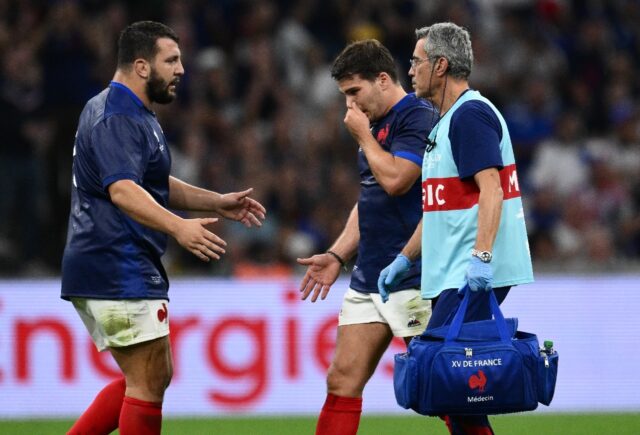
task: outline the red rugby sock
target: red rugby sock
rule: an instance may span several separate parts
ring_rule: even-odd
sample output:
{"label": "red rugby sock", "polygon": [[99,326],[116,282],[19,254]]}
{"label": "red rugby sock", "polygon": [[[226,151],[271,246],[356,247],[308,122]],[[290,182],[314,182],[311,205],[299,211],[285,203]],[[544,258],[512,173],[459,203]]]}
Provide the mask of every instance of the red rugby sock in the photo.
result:
{"label": "red rugby sock", "polygon": [[339,397],[332,394],[328,394],[324,405],[320,414],[316,429],[316,435],[356,435],[359,425],[362,408],[362,398]]}
{"label": "red rugby sock", "polygon": [[80,417],[69,431],[68,435],[105,435],[109,434],[117,428],[126,387],[125,378],[120,378],[110,383],[99,392],[91,404]]}
{"label": "red rugby sock", "polygon": [[120,415],[119,425],[120,435],[158,435],[161,433],[162,419],[162,402],[148,402],[125,396]]}

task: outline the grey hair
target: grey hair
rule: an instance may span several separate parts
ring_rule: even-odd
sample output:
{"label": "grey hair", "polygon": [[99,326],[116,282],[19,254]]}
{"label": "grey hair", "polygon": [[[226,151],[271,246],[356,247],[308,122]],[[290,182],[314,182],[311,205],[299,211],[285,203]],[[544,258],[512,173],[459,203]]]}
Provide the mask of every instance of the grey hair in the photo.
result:
{"label": "grey hair", "polygon": [[467,79],[470,75],[473,62],[473,54],[470,36],[468,31],[464,28],[450,22],[443,22],[420,28],[415,30],[417,40],[425,38],[425,42],[423,48],[430,62],[435,62],[438,58],[443,57],[447,59],[449,64],[448,72],[450,76],[460,79]]}

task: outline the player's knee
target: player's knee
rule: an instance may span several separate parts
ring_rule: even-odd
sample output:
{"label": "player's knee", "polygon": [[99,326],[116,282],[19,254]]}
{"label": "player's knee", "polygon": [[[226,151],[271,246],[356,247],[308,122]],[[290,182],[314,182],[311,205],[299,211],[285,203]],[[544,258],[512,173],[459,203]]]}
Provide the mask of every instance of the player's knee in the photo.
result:
{"label": "player's knee", "polygon": [[164,377],[164,388],[166,389],[170,385],[173,375],[173,367],[171,366],[170,365],[167,369],[167,371]]}
{"label": "player's knee", "polygon": [[346,367],[334,363],[330,367],[327,374],[327,392],[341,396],[355,397],[361,394],[364,386],[358,378],[360,378],[353,371]]}
{"label": "player's knee", "polygon": [[146,389],[150,395],[156,397],[156,401],[161,401],[164,395],[164,393],[171,381],[173,374],[173,369],[171,365],[158,367],[154,370],[149,370],[147,373],[145,385]]}
{"label": "player's knee", "polygon": [[348,378],[349,372],[334,362],[330,366],[327,373],[327,384],[329,387],[342,384]]}
{"label": "player's knee", "polygon": [[168,384],[159,382],[157,383],[152,383],[147,385],[147,390],[149,395],[154,398],[153,401],[156,402],[160,402],[163,400],[165,391],[166,391]]}
{"label": "player's knee", "polygon": [[157,390],[162,392],[163,395],[164,392],[168,387],[171,381],[173,374],[173,367],[171,366],[166,367],[159,373],[155,383]]}

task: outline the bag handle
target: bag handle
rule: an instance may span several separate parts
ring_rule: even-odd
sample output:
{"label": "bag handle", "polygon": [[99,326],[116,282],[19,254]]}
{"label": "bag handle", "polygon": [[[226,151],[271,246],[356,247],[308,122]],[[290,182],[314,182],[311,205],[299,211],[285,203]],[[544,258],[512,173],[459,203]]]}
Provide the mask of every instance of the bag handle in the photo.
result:
{"label": "bag handle", "polygon": [[[459,336],[460,332],[469,303],[471,295],[471,291],[467,283],[461,290],[464,292],[464,298],[460,304],[455,316],[452,321],[445,338],[445,343],[449,343],[456,340]],[[495,319],[495,323],[502,342],[509,344],[511,343],[511,338],[507,331],[507,325],[504,317],[501,311],[493,290],[489,291],[489,299],[490,309]]]}

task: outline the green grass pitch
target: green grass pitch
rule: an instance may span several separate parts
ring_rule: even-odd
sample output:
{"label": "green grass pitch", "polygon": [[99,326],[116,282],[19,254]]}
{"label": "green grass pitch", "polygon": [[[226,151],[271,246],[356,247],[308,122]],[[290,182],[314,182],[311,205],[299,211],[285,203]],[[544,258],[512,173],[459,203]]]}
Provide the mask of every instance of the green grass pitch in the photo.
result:
{"label": "green grass pitch", "polygon": [[[640,434],[640,412],[634,413],[576,414],[531,414],[495,416],[490,419],[497,435],[538,435],[542,434],[575,435],[636,435]],[[163,435],[210,435],[293,435],[314,434],[316,417],[282,416],[268,417],[189,418],[167,418],[163,423]],[[412,415],[408,416],[383,416],[370,414],[362,416],[359,435],[403,435],[412,434],[447,435],[448,431],[439,419]],[[15,435],[43,435],[64,434],[72,424],[73,420],[0,420],[0,434]]]}

